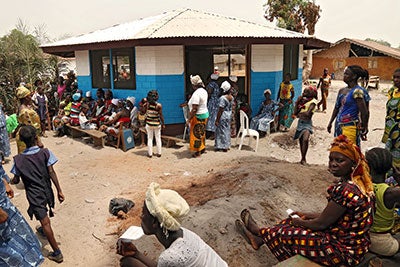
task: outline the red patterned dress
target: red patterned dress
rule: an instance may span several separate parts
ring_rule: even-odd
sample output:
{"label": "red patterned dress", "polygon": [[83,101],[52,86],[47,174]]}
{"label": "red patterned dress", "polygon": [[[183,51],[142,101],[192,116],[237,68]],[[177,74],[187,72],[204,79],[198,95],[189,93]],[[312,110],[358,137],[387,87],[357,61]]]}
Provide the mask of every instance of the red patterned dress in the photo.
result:
{"label": "red patterned dress", "polygon": [[333,201],[346,209],[345,214],[328,228],[323,231],[315,231],[308,229],[291,225],[291,219],[285,219],[275,226],[261,229],[260,234],[266,244],[278,260],[282,261],[297,254],[304,256],[315,262],[329,266],[355,266],[360,262],[367,251],[370,244],[369,236],[368,232],[372,224],[373,216],[374,199],[363,195],[357,186],[352,181],[342,181],[337,184],[333,185],[328,188],[328,201]]}

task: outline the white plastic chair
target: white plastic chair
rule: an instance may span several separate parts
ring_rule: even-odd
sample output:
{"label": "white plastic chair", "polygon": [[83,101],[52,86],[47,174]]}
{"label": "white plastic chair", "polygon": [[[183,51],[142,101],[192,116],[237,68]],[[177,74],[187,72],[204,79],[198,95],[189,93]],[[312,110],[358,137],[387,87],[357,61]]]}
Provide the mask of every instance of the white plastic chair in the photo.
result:
{"label": "white plastic chair", "polygon": [[253,137],[256,137],[256,143],[255,152],[257,152],[259,140],[259,133],[255,130],[250,129],[249,126],[249,119],[245,112],[241,110],[240,111],[240,128],[236,138],[236,145],[241,134],[239,148],[238,148],[240,151],[243,144],[244,139],[247,135],[249,138],[249,142],[248,144],[250,147]]}
{"label": "white plastic chair", "polygon": [[187,119],[188,119],[189,107],[187,106],[183,106],[182,108],[185,121],[185,126],[183,136],[183,140],[187,140],[185,139],[188,127],[186,123]]}

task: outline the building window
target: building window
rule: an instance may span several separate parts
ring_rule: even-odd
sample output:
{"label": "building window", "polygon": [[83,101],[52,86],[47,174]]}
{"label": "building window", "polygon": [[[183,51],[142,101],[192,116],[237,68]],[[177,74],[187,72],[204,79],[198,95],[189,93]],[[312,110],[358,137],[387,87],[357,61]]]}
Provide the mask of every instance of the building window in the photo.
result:
{"label": "building window", "polygon": [[337,59],[339,60],[334,60],[334,68],[335,72],[337,70],[343,70],[345,68],[345,64],[346,64],[345,60],[343,60]]}
{"label": "building window", "polygon": [[215,54],[213,55],[214,67],[218,67],[218,69],[220,77],[229,77],[230,75],[234,75],[238,77],[243,77],[245,76],[246,66],[245,54],[240,54],[232,53],[228,52],[227,54]]}
{"label": "building window", "polygon": [[[93,87],[98,88],[125,89],[136,89],[134,62],[134,53],[133,48],[128,48],[126,49],[96,50],[90,52],[92,75],[92,83]],[[112,60],[109,60],[111,56]]]}
{"label": "building window", "polygon": [[285,73],[290,73],[291,75],[291,80],[297,80],[298,75],[299,57],[299,45],[295,45],[291,44],[289,45],[284,45],[284,56],[283,63],[284,61],[283,70],[283,75],[287,74]]}
{"label": "building window", "polygon": [[378,68],[378,63],[377,59],[368,59],[368,69],[374,69]]}

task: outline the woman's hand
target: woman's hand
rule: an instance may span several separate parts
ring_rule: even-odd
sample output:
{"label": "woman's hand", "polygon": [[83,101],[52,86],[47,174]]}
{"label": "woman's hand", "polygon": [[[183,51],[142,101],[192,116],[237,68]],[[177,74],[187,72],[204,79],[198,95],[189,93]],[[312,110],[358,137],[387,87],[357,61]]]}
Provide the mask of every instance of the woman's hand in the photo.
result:
{"label": "woman's hand", "polygon": [[58,192],[58,199],[61,204],[65,199],[65,197],[62,192]]}
{"label": "woman's hand", "polygon": [[0,209],[0,224],[6,222],[8,218],[8,214],[1,208]]}
{"label": "woman's hand", "polygon": [[117,243],[117,254],[121,255],[122,256],[126,256],[135,257],[135,255],[139,252],[135,245],[130,241],[118,240]]}
{"label": "woman's hand", "polygon": [[7,195],[10,199],[14,197],[14,192],[12,188],[11,187],[8,182],[4,182],[5,187]]}

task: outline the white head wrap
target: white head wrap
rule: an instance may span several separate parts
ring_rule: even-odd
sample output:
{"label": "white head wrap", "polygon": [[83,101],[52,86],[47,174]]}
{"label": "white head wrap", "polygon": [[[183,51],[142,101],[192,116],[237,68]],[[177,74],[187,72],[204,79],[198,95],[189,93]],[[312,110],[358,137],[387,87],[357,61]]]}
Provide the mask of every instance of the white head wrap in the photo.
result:
{"label": "white head wrap", "polygon": [[145,200],[145,204],[151,215],[157,218],[159,222],[161,227],[166,230],[175,231],[179,230],[181,226],[181,219],[188,214],[190,209],[188,203],[175,191],[167,189],[161,189],[159,184],[153,182],[149,186],[146,193]]}
{"label": "white head wrap", "polygon": [[127,101],[131,102],[133,106],[134,104],[135,106],[135,99],[136,101],[135,97],[127,97]]}
{"label": "white head wrap", "polygon": [[237,82],[238,79],[236,75],[230,75],[229,78],[232,82]]}
{"label": "white head wrap", "polygon": [[226,92],[231,89],[231,86],[229,82],[228,81],[224,81],[221,85],[221,86],[220,88],[224,91],[222,92]]}
{"label": "white head wrap", "polygon": [[111,103],[116,106],[118,106],[118,104],[119,100],[114,98],[114,99],[111,100]]}
{"label": "white head wrap", "polygon": [[270,89],[266,89],[265,91],[264,89],[264,94],[268,93],[267,92],[271,95],[272,95],[272,93]]}
{"label": "white head wrap", "polygon": [[194,85],[200,85],[204,86],[204,84],[200,76],[198,75],[192,75],[190,76],[190,80],[193,86]]}
{"label": "white head wrap", "polygon": [[91,97],[91,91],[87,91],[85,95],[87,98]]}
{"label": "white head wrap", "polygon": [[218,80],[219,76],[217,73],[212,73],[214,74],[211,74],[210,78],[213,80]]}

